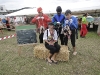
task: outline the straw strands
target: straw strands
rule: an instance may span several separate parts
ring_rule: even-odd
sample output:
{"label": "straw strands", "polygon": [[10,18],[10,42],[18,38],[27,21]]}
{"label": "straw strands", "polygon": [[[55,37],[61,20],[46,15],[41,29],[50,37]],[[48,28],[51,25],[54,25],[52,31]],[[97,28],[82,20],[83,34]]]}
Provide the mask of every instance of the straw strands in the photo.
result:
{"label": "straw strands", "polygon": [[[42,59],[46,59],[48,55],[49,51],[50,50],[46,49],[44,44],[37,44],[39,45],[35,46],[33,51],[34,57]],[[60,52],[58,54],[56,58],[56,60],[63,61],[68,61],[69,59],[69,51],[67,46],[61,46]]]}

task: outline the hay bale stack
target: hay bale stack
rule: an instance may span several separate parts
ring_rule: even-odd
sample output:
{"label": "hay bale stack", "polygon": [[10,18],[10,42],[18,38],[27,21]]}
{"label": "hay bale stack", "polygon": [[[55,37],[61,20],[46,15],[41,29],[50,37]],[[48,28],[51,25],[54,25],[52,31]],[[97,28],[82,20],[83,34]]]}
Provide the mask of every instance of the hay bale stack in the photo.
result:
{"label": "hay bale stack", "polygon": [[[45,48],[44,44],[40,44],[36,46],[35,46],[33,51],[34,57],[36,57],[42,59],[46,59],[48,55],[49,51],[49,50]],[[67,46],[61,46],[60,52],[58,54],[56,58],[56,60],[63,61],[68,61],[69,59],[69,51]]]}

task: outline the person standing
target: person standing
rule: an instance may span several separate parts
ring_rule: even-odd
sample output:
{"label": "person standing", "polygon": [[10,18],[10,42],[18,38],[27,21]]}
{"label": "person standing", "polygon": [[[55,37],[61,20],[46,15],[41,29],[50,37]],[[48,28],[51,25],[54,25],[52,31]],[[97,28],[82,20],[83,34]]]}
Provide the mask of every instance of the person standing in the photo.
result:
{"label": "person standing", "polygon": [[[59,37],[60,37],[61,45],[64,45],[64,38],[63,40],[64,35],[65,34],[61,33],[64,23],[65,17],[63,13],[62,15],[62,10],[61,6],[57,6],[56,10],[57,14],[56,13],[52,19],[52,22],[56,25],[54,26],[58,28],[55,28],[57,32]],[[57,25],[58,25],[58,26],[57,27]]]}
{"label": "person standing", "polygon": [[[68,36],[67,35],[68,35],[68,33],[69,33],[70,36],[70,39],[71,39],[71,43],[73,47],[73,55],[76,55],[78,53],[76,52],[76,46],[75,46],[75,34],[76,34],[76,30],[78,28],[78,21],[77,21],[77,18],[71,15],[71,10],[67,10],[65,11],[66,19],[65,20],[64,28],[68,27],[68,30],[69,30],[67,34],[66,32],[64,33],[64,36],[66,36],[65,42],[66,42],[66,45],[68,44]],[[69,31],[71,31],[69,32]],[[64,31],[65,31],[65,30]]]}
{"label": "person standing", "polygon": [[100,19],[99,17],[98,24],[97,34],[100,36]]}
{"label": "person standing", "polygon": [[6,26],[9,32],[10,31],[11,31],[9,20],[11,19],[7,17],[6,20]]}
{"label": "person standing", "polygon": [[80,33],[80,37],[85,38],[88,31],[87,32],[87,27],[88,23],[86,19],[86,18],[88,14],[87,13],[83,15],[82,20],[81,30]]}
{"label": "person standing", "polygon": [[47,16],[49,15],[44,14],[41,7],[37,8],[38,15],[37,15],[33,18],[31,22],[36,24],[37,26],[38,31],[39,33],[39,37],[40,43],[43,43],[43,38],[44,30],[47,29],[48,25],[48,22],[51,22],[51,19]]}
{"label": "person standing", "polygon": [[3,29],[2,31],[3,27],[2,20],[0,17],[0,30],[3,35]]}

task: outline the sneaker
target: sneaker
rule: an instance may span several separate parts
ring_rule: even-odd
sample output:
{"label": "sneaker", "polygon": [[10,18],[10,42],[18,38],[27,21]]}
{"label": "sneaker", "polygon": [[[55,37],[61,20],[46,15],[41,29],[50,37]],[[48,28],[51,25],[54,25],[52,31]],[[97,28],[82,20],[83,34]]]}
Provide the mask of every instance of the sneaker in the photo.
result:
{"label": "sneaker", "polygon": [[77,53],[78,52],[73,52],[73,55],[76,55]]}

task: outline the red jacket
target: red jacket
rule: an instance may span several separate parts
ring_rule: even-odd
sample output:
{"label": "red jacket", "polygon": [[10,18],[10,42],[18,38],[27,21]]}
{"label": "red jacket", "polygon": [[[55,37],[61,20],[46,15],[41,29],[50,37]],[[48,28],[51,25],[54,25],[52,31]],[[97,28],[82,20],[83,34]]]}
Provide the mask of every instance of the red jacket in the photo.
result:
{"label": "red jacket", "polygon": [[41,19],[37,19],[37,17],[39,17],[39,15],[35,16],[32,20],[32,23],[35,23],[37,26],[38,29],[39,27],[40,29],[41,25],[45,27],[46,29],[48,26],[48,22],[51,22],[51,19],[47,16],[49,15],[43,14],[43,16],[41,16],[45,18],[43,19],[40,18]]}

